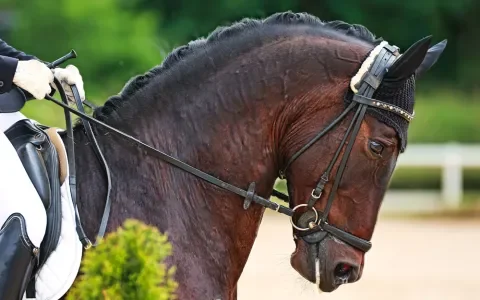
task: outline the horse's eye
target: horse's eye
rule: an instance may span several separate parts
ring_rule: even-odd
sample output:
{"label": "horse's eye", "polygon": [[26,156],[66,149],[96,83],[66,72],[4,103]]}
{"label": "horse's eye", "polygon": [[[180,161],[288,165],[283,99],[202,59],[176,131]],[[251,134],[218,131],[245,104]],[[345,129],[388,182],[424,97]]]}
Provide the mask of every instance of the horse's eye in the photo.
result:
{"label": "horse's eye", "polygon": [[381,155],[383,151],[384,147],[381,143],[374,141],[370,141],[369,143],[369,147],[372,152],[377,155]]}

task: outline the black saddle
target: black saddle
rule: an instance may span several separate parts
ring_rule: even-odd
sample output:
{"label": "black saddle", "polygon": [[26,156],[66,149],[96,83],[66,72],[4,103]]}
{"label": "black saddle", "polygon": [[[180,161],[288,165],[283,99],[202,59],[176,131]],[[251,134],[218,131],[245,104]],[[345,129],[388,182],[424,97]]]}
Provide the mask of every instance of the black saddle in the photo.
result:
{"label": "black saddle", "polygon": [[37,191],[42,201],[47,213],[47,225],[45,235],[40,247],[40,254],[38,264],[32,273],[30,285],[34,286],[34,274],[41,268],[52,252],[56,249],[59,239],[61,231],[62,212],[61,201],[59,157],[56,148],[45,131],[46,127],[37,125],[27,119],[18,121],[7,130],[5,134],[14,147],[30,179]]}

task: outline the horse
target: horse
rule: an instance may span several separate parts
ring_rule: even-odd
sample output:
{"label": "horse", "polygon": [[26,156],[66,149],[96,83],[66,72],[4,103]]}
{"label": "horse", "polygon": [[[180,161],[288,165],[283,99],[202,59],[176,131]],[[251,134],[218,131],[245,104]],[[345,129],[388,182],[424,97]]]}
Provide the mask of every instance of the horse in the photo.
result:
{"label": "horse", "polygon": [[[179,299],[237,299],[237,285],[254,243],[266,206],[291,216],[293,247],[290,264],[299,274],[325,292],[332,292],[342,285],[358,281],[362,275],[365,254],[369,249],[379,210],[398,157],[406,149],[409,123],[414,117],[415,81],[435,64],[446,45],[440,43],[430,48],[431,36],[421,39],[401,55],[399,49],[378,38],[365,27],[340,21],[322,21],[313,15],[288,11],[259,19],[246,18],[229,26],[219,27],[206,37],[193,41],[172,51],[161,64],[129,80],[119,94],[111,97],[93,112],[94,118],[212,176],[249,192],[245,199],[220,185],[216,185],[177,167],[122,139],[103,126],[90,123],[111,172],[111,212],[106,231],[112,232],[128,218],[135,218],[168,233],[174,251],[167,264],[176,266],[177,295]],[[78,211],[87,236],[94,236],[101,220],[107,186],[103,169],[85,132],[85,124],[76,123],[73,130],[77,184]],[[287,181],[289,208],[273,206],[271,201],[246,201],[270,198],[279,177]]]}

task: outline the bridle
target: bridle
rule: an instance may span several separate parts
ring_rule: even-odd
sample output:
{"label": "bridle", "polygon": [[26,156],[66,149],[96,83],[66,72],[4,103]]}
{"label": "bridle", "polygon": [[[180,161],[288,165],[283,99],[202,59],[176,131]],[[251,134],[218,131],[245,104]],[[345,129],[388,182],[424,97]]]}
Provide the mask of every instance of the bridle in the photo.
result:
{"label": "bridle", "polygon": [[[359,78],[357,83],[352,81],[351,88],[355,93],[349,106],[325,128],[292,156],[279,174],[279,178],[285,178],[285,173],[289,166],[304,152],[343,119],[354,107],[358,106],[351,122],[332,160],[311,194],[307,204],[300,204],[292,209],[257,195],[255,191],[255,182],[251,182],[246,190],[223,181],[146,144],[139,140],[100,121],[85,114],[83,104],[92,108],[96,108],[86,100],[82,103],[75,85],[71,86],[78,111],[68,105],[67,97],[58,79],[54,79],[62,100],[61,102],[48,95],[44,98],[64,108],[67,128],[67,139],[66,144],[70,174],[69,176],[70,188],[76,212],[77,233],[85,249],[91,248],[92,244],[84,232],[78,214],[76,198],[76,179],[73,128],[69,113],[70,112],[80,117],[84,125],[84,129],[97,157],[105,172],[107,180],[107,192],[105,206],[95,245],[104,236],[109,216],[111,204],[110,195],[111,186],[110,171],[95,137],[90,122],[94,123],[126,139],[149,155],[160,159],[225,190],[232,192],[244,198],[243,208],[247,210],[253,202],[282,214],[289,216],[297,235],[309,243],[318,243],[329,234],[366,253],[372,247],[370,242],[340,229],[328,223],[327,218],[344,171],[357,134],[368,106],[395,113],[410,121],[414,116],[398,107],[371,98],[381,82],[388,69],[398,57],[393,54],[399,49],[383,41],[371,53],[370,57],[365,60],[364,65],[372,57],[372,53],[376,52],[371,61],[371,67]],[[351,136],[334,180],[334,184],[323,211],[317,211],[314,207],[315,203],[320,199],[331,172],[351,132]],[[300,206],[309,208],[299,219],[300,226],[293,223],[293,214]],[[288,196],[274,189],[272,195],[286,202],[290,200]],[[71,53],[55,61],[55,66],[73,57]]]}
{"label": "bridle", "polygon": [[[285,167],[278,173],[281,179],[286,179],[286,170],[295,160],[343,119],[356,107],[356,111],[346,132],[332,159],[313,190],[306,204],[299,204],[292,209],[293,212],[302,207],[306,207],[307,211],[302,214],[298,220],[299,225],[295,224],[290,217],[291,223],[295,230],[295,238],[301,237],[305,241],[310,244],[318,243],[329,234],[366,253],[372,247],[371,242],[358,237],[331,225],[327,221],[334,199],[345,169],[357,135],[368,107],[383,109],[397,114],[410,122],[414,116],[401,108],[372,98],[388,69],[398,57],[394,55],[399,49],[389,45],[384,41],[373,50],[362,66],[371,63],[370,67],[361,76],[358,81],[352,80],[351,88],[354,92],[350,105],[335,119],[289,159]],[[350,138],[341,160],[327,201],[323,211],[317,210],[313,207],[320,199],[326,184],[329,180],[332,170],[337,161],[350,133]]]}

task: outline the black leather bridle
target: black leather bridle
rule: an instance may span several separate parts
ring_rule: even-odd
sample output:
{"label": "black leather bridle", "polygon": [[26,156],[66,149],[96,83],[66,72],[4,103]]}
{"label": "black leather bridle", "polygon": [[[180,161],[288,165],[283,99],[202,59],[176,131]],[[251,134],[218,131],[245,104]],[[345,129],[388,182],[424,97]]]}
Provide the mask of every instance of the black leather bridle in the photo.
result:
{"label": "black leather bridle", "polygon": [[[97,238],[102,238],[105,233],[111,206],[110,198],[111,182],[109,169],[94,135],[90,122],[94,123],[126,139],[152,156],[163,160],[212,184],[236,194],[244,198],[244,210],[248,209],[251,203],[254,202],[280,213],[290,216],[292,224],[296,231],[296,235],[309,243],[318,243],[329,234],[366,253],[372,247],[370,242],[349,233],[329,224],[327,220],[337,190],[339,185],[355,140],[368,106],[395,113],[410,121],[414,116],[398,107],[371,98],[381,82],[385,73],[397,58],[394,54],[399,48],[385,44],[381,49],[374,62],[360,81],[358,92],[354,94],[350,105],[335,119],[309,142],[290,158],[283,170],[279,172],[279,177],[283,179],[289,166],[304,152],[343,119],[350,112],[357,107],[352,120],[333,158],[312,193],[308,203],[298,205],[292,209],[281,205],[257,195],[255,191],[255,182],[250,183],[247,190],[232,185],[191,166],[152,147],[135,138],[85,114],[83,103],[94,108],[87,100],[82,103],[75,85],[71,86],[78,110],[69,107],[65,93],[60,83],[55,79],[55,83],[62,98],[61,102],[49,96],[45,98],[64,108],[67,128],[67,140],[66,144],[70,174],[70,188],[76,211],[77,232],[83,245],[86,249],[93,245],[83,231],[76,204],[76,179],[73,130],[69,112],[79,116],[82,120],[87,137],[94,149],[97,158],[103,167],[107,177],[107,196],[103,215]],[[334,183],[323,212],[314,208],[315,203],[321,198],[324,187],[328,181],[332,170],[351,132],[350,138],[334,180]],[[299,226],[293,223],[293,214],[300,206],[309,208],[299,219]],[[274,189],[272,195],[286,202],[290,200],[288,196]],[[62,62],[71,57],[58,59]]]}
{"label": "black leather bridle", "polygon": [[[292,225],[295,229],[295,238],[300,237],[308,243],[313,244],[318,243],[322,240],[329,234],[354,247],[366,253],[372,247],[371,242],[358,237],[338,228],[333,226],[328,223],[328,216],[335,198],[335,195],[340,183],[356,138],[368,106],[389,111],[397,114],[405,119],[409,122],[413,119],[413,115],[401,108],[372,98],[388,69],[395,61],[399,57],[394,55],[398,51],[397,47],[384,43],[369,70],[365,73],[358,85],[358,92],[353,94],[352,101],[348,107],[334,120],[289,159],[284,169],[279,172],[279,177],[283,179],[286,178],[286,171],[291,164],[303,153],[308,149],[344,118],[352,110],[357,107],[354,115],[339,146],[336,151],[333,158],[313,190],[307,203],[298,205],[293,208],[293,212],[302,207],[306,207],[307,211],[302,214],[298,220],[298,226],[293,222],[293,218],[291,218]],[[320,199],[326,184],[329,180],[333,168],[338,159],[350,133],[351,133],[347,146],[343,155],[333,182],[333,186],[323,211],[317,210],[313,207]]]}

